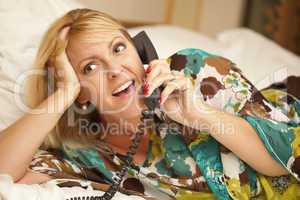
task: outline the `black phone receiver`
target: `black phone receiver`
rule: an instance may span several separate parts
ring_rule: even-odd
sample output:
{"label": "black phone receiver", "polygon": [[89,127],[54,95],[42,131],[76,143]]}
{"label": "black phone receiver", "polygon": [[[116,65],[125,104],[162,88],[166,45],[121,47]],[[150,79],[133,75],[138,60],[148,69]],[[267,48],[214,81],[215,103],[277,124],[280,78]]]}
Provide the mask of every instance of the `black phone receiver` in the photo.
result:
{"label": "black phone receiver", "polygon": [[[158,55],[155,49],[153,44],[148,36],[145,31],[142,31],[132,38],[132,40],[141,60],[143,64],[149,64],[152,60],[157,59],[158,59]],[[145,98],[145,103],[148,108],[153,111],[157,107],[159,107],[159,102],[160,94],[162,90],[162,86],[158,87],[160,88],[156,88],[150,96]]]}
{"label": "black phone receiver", "polygon": [[151,61],[155,59],[158,59],[158,56],[153,44],[148,36],[145,31],[142,31],[132,38],[135,48],[136,48],[139,55],[143,64],[147,64]]}

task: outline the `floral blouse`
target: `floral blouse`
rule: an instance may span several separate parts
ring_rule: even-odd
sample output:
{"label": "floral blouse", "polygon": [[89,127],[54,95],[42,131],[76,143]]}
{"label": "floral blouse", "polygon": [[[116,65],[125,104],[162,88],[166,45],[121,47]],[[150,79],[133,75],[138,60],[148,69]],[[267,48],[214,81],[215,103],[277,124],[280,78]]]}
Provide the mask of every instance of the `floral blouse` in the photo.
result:
{"label": "floral blouse", "polygon": [[[283,91],[271,89],[259,91],[246,79],[238,68],[230,60],[209,53],[199,49],[187,48],[177,52],[166,59],[170,64],[171,70],[176,70],[192,78],[196,94],[201,96],[206,103],[224,111],[245,119],[256,131],[270,155],[288,171],[289,175],[270,177],[261,174],[257,172],[240,159],[232,152],[214,139],[208,132],[203,132],[175,123],[176,126],[168,127],[168,123],[175,122],[167,118],[163,118],[158,113],[155,119],[150,134],[147,156],[143,164],[133,164],[122,182],[121,192],[138,195],[147,199],[176,199],[180,200],[205,199],[218,199],[222,200],[235,199],[300,199],[299,177],[300,173],[300,101],[293,96]],[[94,148],[71,148],[66,145],[62,145],[61,149],[45,151],[41,150],[35,156],[30,166],[31,170],[47,173],[57,179],[57,184],[61,187],[77,183],[83,187],[80,181],[88,180],[93,189],[106,190],[108,185],[112,182],[116,171],[108,169],[102,159],[101,153]],[[106,156],[118,170],[123,163],[124,155],[117,153],[113,155]],[[57,178],[76,178],[63,181]]]}

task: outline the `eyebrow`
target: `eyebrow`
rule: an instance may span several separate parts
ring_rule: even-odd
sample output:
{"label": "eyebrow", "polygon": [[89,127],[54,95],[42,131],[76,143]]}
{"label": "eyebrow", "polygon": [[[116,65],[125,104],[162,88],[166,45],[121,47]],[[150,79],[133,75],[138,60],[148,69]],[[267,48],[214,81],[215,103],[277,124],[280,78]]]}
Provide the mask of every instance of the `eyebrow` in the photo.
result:
{"label": "eyebrow", "polygon": [[[93,59],[97,59],[97,56],[93,55],[88,57],[87,57],[83,59],[78,63],[77,68],[80,69],[80,67],[81,63],[87,60]],[[110,49],[114,41],[118,38],[123,38],[121,36],[117,36],[115,37],[110,41],[109,45],[109,49]]]}

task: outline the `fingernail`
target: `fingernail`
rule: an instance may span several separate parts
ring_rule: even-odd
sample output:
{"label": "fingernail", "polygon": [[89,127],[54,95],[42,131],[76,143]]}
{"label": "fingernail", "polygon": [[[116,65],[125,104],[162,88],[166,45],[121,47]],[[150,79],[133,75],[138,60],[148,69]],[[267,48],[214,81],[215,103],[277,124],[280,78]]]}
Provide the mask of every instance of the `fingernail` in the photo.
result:
{"label": "fingernail", "polygon": [[145,72],[148,73],[150,73],[152,69],[153,68],[149,65],[146,70]]}
{"label": "fingernail", "polygon": [[148,95],[149,89],[149,85],[145,80],[143,87],[143,93],[144,95]]}

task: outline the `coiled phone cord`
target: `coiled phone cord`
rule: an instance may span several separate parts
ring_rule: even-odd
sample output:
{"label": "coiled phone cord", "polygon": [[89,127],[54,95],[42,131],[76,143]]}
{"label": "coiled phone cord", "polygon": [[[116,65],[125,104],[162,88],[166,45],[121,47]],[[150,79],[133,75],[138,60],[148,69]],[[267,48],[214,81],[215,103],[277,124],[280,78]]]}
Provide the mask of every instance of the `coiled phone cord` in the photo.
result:
{"label": "coiled phone cord", "polygon": [[118,190],[122,181],[123,178],[127,172],[129,167],[131,164],[134,156],[140,143],[142,136],[144,135],[146,120],[153,119],[153,113],[150,109],[146,109],[142,111],[142,116],[140,119],[141,122],[138,126],[138,130],[128,150],[126,158],[125,163],[122,167],[117,173],[116,171],[116,177],[114,177],[114,181],[113,183],[105,193],[101,196],[89,196],[85,198],[86,197],[72,197],[68,200],[108,200],[112,199],[115,194]]}

